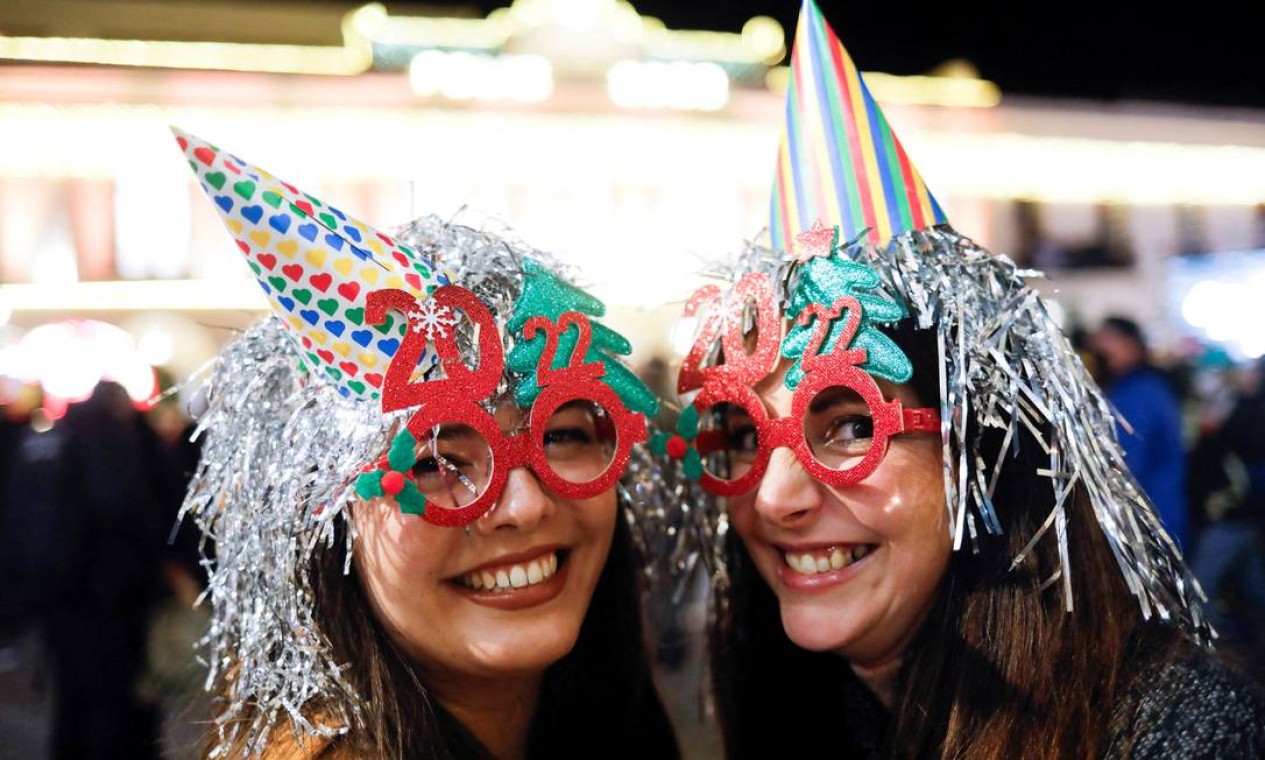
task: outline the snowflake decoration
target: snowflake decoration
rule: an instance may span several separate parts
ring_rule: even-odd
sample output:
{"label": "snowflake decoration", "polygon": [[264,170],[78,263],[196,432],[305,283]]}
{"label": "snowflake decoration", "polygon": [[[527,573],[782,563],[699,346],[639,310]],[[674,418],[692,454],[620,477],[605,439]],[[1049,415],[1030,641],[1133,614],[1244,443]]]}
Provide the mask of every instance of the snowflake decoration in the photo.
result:
{"label": "snowflake decoration", "polygon": [[419,308],[410,312],[409,316],[413,326],[413,331],[419,333],[425,331],[428,340],[433,341],[438,337],[447,337],[449,328],[459,323],[458,317],[447,307],[437,305],[434,301],[428,299],[420,304]]}

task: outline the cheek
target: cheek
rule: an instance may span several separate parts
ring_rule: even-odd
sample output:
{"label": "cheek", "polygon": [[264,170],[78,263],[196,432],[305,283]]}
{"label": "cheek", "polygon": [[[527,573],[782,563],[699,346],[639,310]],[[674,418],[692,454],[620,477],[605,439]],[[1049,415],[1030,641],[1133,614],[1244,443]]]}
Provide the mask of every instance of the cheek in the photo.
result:
{"label": "cheek", "polygon": [[939,441],[928,437],[923,437],[917,440],[904,439],[893,441],[881,465],[869,481],[877,492],[888,494],[891,500],[899,505],[899,511],[913,518],[923,518],[945,513],[944,478]]}
{"label": "cheek", "polygon": [[900,586],[910,589],[924,589],[936,586],[945,570],[952,547],[952,539],[940,515],[924,515],[914,517],[906,524],[894,527],[889,534],[888,546],[891,578]]}
{"label": "cheek", "polygon": [[726,505],[726,511],[729,517],[730,524],[743,542],[749,545],[752,540],[756,538],[756,526],[758,517],[754,505],[754,493],[733,497],[728,497]]}
{"label": "cheek", "polygon": [[426,609],[433,605],[436,584],[441,581],[440,564],[451,550],[451,543],[459,538],[457,531],[432,525],[412,515],[403,514],[391,504],[374,501],[356,503],[353,518],[358,533],[354,549],[355,562],[367,595],[380,620],[390,628],[405,630],[411,627],[411,619],[425,615]]}
{"label": "cheek", "polygon": [[943,478],[938,451],[928,445],[900,451],[893,450],[889,457],[893,466],[874,492],[883,495],[882,504],[870,509],[856,511],[858,517],[887,541],[897,562],[901,563],[910,575],[918,575],[922,581],[936,581],[946,565],[952,544],[944,492]]}
{"label": "cheek", "polygon": [[598,539],[605,547],[609,547],[619,513],[616,493],[612,490],[581,502],[563,502],[562,509],[570,513],[580,533],[587,539]]}

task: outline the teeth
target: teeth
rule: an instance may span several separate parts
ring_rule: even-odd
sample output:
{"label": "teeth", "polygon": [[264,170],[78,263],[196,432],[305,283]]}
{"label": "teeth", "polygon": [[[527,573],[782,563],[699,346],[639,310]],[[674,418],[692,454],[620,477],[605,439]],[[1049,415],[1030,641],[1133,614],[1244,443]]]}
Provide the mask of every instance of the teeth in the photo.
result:
{"label": "teeth", "polygon": [[552,577],[557,572],[558,560],[556,552],[552,552],[547,555],[523,564],[516,564],[494,570],[485,570],[468,573],[460,577],[458,581],[461,585],[477,590],[489,590],[502,591],[536,585]]}
{"label": "teeth", "polygon": [[827,572],[844,568],[866,556],[871,552],[873,547],[866,545],[858,545],[850,549],[834,548],[818,554],[801,554],[787,553],[783,555],[788,566],[798,573],[809,575]]}

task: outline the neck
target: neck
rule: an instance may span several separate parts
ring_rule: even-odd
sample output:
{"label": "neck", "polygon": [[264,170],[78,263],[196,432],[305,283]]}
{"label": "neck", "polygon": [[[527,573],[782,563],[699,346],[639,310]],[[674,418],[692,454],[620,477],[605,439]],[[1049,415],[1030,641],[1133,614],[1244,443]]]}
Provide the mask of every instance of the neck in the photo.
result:
{"label": "neck", "polygon": [[527,753],[527,745],[531,724],[534,717],[543,673],[537,672],[520,676],[473,679],[462,677],[447,679],[429,679],[434,694],[442,705],[498,760],[523,760]]}
{"label": "neck", "polygon": [[890,711],[893,706],[897,678],[900,670],[901,659],[898,655],[886,659],[864,664],[849,662],[854,673],[875,695],[883,706]]}

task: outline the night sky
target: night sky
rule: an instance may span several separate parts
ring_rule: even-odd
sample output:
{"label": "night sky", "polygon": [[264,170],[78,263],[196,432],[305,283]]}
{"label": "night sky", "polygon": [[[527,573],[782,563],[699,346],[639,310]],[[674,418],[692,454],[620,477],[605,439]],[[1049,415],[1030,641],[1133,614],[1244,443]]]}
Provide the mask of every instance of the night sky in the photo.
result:
{"label": "night sky", "polygon": [[[1090,10],[1063,3],[1016,2],[977,11],[962,3],[945,3],[930,11],[927,3],[819,1],[819,5],[860,68],[899,74],[924,74],[947,60],[962,57],[975,64],[983,77],[996,82],[1005,94],[1066,97],[1108,101],[1133,100],[1265,108],[1265,14],[1229,9],[1231,3],[1169,3],[1175,9],[1161,11],[1162,3],[1121,3],[1103,0]],[[640,13],[660,17],[669,28],[737,31],[753,15],[775,17],[792,37],[800,0],[733,0],[726,2],[679,0],[631,0]],[[484,13],[509,2],[469,2]],[[389,8],[406,7],[411,3],[389,2]]]}

